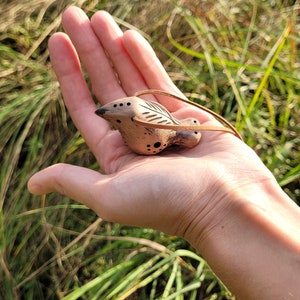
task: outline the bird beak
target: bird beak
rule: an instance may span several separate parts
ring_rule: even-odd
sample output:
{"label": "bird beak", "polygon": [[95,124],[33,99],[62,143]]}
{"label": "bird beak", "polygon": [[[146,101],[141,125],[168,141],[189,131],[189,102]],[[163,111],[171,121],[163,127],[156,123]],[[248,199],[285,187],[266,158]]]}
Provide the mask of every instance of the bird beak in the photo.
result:
{"label": "bird beak", "polygon": [[101,116],[105,114],[108,109],[104,108],[100,108],[96,110],[95,113],[96,114],[99,116]]}

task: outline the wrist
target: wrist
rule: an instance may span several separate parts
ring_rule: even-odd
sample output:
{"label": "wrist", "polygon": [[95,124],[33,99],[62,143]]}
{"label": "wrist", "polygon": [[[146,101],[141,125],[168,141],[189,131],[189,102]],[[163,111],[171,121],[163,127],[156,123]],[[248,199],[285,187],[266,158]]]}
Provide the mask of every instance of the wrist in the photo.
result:
{"label": "wrist", "polygon": [[[252,184],[245,185],[239,188],[225,185],[222,192],[223,198],[219,198],[218,202],[214,201],[214,210],[211,215],[207,214],[193,228],[194,230],[185,237],[204,257],[216,273],[233,292],[242,299],[277,299],[287,295],[289,289],[294,295],[298,289],[300,274],[300,216],[299,209],[280,188],[273,177],[265,177],[265,180],[258,180]],[[295,294],[295,299],[300,296]]]}

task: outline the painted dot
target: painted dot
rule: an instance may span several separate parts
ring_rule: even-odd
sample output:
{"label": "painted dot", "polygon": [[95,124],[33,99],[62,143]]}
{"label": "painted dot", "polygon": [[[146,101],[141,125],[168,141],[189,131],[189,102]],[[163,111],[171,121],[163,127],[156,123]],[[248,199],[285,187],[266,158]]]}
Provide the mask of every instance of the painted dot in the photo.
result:
{"label": "painted dot", "polygon": [[198,132],[196,131],[193,133],[198,134]]}
{"label": "painted dot", "polygon": [[121,123],[121,120],[117,119],[116,121],[117,123]]}
{"label": "painted dot", "polygon": [[162,145],[161,144],[160,142],[156,142],[155,144],[154,142],[154,148],[158,148]]}
{"label": "painted dot", "polygon": [[147,144],[147,147],[150,148],[152,146],[149,144]]}
{"label": "painted dot", "polygon": [[127,106],[130,106],[132,104],[129,102],[127,102]]}
{"label": "painted dot", "polygon": [[113,107],[117,107],[117,104],[114,104]]}
{"label": "painted dot", "polygon": [[123,103],[121,103],[118,105],[122,107],[123,105]]}

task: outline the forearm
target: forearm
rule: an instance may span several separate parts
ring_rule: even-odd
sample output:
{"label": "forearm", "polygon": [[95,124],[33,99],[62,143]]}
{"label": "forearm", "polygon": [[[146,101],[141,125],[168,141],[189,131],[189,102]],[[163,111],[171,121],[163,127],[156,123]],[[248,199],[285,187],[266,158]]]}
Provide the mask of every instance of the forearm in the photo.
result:
{"label": "forearm", "polygon": [[199,250],[215,272],[220,278],[239,299],[300,299],[300,217],[299,208],[289,199],[274,181],[262,184],[257,184],[253,190],[245,188],[231,192],[230,196],[236,198],[231,202],[234,207],[230,207],[228,215],[223,214],[223,218],[207,231],[203,233],[199,239],[192,238],[192,243]]}

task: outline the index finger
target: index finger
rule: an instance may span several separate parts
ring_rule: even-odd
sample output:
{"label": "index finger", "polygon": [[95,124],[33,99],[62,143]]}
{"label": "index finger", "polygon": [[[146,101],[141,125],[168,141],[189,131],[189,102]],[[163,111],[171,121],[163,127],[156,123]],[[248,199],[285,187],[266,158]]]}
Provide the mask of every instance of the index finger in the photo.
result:
{"label": "index finger", "polygon": [[95,115],[95,111],[97,107],[92,98],[85,80],[75,48],[67,35],[63,33],[55,33],[49,40],[48,44],[52,65],[59,81],[65,103],[73,121],[99,162],[100,157],[97,157],[97,148],[105,135],[110,131],[110,127],[107,122]]}

